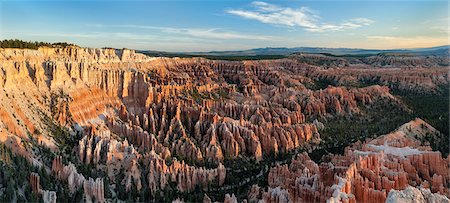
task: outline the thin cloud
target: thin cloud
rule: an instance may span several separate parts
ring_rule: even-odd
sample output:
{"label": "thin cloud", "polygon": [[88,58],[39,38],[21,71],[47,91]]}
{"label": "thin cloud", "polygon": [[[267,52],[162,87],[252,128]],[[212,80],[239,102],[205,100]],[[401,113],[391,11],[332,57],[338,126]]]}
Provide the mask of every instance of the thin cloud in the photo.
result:
{"label": "thin cloud", "polygon": [[374,23],[374,21],[366,18],[358,18],[350,19],[338,24],[320,22],[320,17],[317,12],[307,7],[294,8],[284,7],[259,1],[252,2],[253,10],[234,9],[226,10],[227,13],[245,18],[246,19],[256,20],[263,23],[283,26],[292,27],[301,27],[308,31],[315,32],[340,31],[358,28],[370,25]]}
{"label": "thin cloud", "polygon": [[199,38],[214,39],[229,40],[236,39],[259,40],[270,40],[274,37],[270,36],[247,34],[229,31],[219,28],[211,28],[207,29],[199,28],[185,28],[163,27],[158,26],[136,25],[113,25],[91,24],[86,25],[99,28],[110,27],[124,28],[145,29],[149,29],[158,30],[165,33],[171,34],[184,35]]}
{"label": "thin cloud", "polygon": [[164,32],[176,34],[183,34],[195,37],[205,38],[218,39],[242,39],[261,40],[268,40],[272,38],[268,36],[255,35],[251,35],[232,32],[224,31],[220,29],[189,29],[171,28],[170,28],[163,29]]}

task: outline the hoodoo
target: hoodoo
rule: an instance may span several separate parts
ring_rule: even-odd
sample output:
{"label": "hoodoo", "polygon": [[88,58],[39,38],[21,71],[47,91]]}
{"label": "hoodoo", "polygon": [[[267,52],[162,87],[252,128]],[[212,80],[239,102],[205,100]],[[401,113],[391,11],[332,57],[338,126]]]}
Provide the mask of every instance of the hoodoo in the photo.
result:
{"label": "hoodoo", "polygon": [[[419,64],[427,64],[397,77],[399,70],[386,67],[371,69],[365,67],[388,59],[366,58],[356,62],[343,58],[335,61],[344,67],[353,64],[366,64],[362,67],[340,68],[324,68],[315,62],[317,55],[294,55],[283,59],[243,61],[212,60],[198,57],[190,58],[150,57],[132,50],[97,49],[69,46],[65,47],[41,47],[37,50],[5,48],[0,50],[0,140],[2,144],[2,163],[10,163],[8,156],[26,158],[24,164],[30,165],[27,184],[23,187],[45,202],[68,201],[72,198],[81,198],[87,202],[132,201],[157,201],[290,202],[378,202],[420,199],[427,201],[447,201],[450,194],[449,158],[440,153],[434,142],[442,140],[443,134],[421,119],[416,119],[401,126],[391,133],[387,132],[413,118],[417,110],[396,93],[438,95],[442,87],[449,83],[448,68],[433,65],[434,59]],[[409,63],[410,59],[400,58],[392,64]],[[379,137],[373,133],[389,133]],[[367,125],[366,130],[357,125]]]}

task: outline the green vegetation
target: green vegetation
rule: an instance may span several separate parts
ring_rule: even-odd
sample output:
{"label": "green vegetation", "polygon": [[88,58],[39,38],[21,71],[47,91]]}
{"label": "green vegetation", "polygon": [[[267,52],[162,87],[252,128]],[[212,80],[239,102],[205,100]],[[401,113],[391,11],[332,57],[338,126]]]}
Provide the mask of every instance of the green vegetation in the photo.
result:
{"label": "green vegetation", "polygon": [[[326,129],[321,134],[323,139],[330,139],[323,141],[334,145],[326,147],[331,149],[331,153],[335,152],[339,153],[343,152],[345,146],[359,140],[363,140],[367,137],[386,134],[403,124],[419,117],[442,133],[438,136],[429,136],[423,141],[428,141],[433,150],[439,151],[446,157],[449,153],[449,116],[448,112],[450,111],[449,90],[448,86],[439,87],[436,92],[430,93],[421,93],[410,90],[401,90],[398,88],[399,84],[390,83],[391,93],[399,98],[411,111],[402,110],[394,107],[390,104],[385,104],[381,106],[365,109],[364,113],[366,114],[363,119],[355,117],[340,117],[325,121]],[[315,90],[324,89],[330,85],[336,86],[335,82],[324,78],[320,78],[311,83],[304,84],[307,88]],[[354,84],[345,84],[344,86],[348,88],[358,88],[378,84],[378,80],[370,81],[361,80]],[[321,156],[327,152],[323,151],[311,156],[317,161]]]}
{"label": "green vegetation", "polygon": [[319,79],[313,81],[315,82],[308,83],[304,83],[305,87],[312,90],[316,90],[325,89],[329,86],[337,86],[335,83],[330,80],[323,78]]}
{"label": "green vegetation", "polygon": [[225,89],[221,88],[214,90],[210,92],[200,92],[195,88],[191,90],[185,90],[183,93],[186,98],[192,98],[196,103],[201,104],[202,104],[203,100],[208,99],[217,100],[221,99],[225,99],[229,98],[228,92]]}
{"label": "green vegetation", "polygon": [[433,150],[440,151],[444,157],[448,155],[449,143],[449,131],[448,127],[449,121],[449,100],[448,91],[444,90],[442,94],[432,95],[412,95],[410,94],[398,96],[406,105],[412,111],[408,111],[393,104],[388,103],[384,104],[376,104],[370,107],[362,107],[364,116],[340,116],[330,119],[319,119],[325,124],[326,128],[320,131],[322,142],[322,149],[315,151],[309,155],[315,162],[320,161],[322,156],[329,153],[338,154],[343,154],[345,147],[359,140],[363,141],[367,138],[373,138],[377,136],[386,134],[394,130],[403,124],[408,122],[416,118],[420,118],[434,127],[442,133],[437,136],[428,136],[422,141],[428,141]]}
{"label": "green vegetation", "polygon": [[399,95],[402,100],[413,110],[412,115],[420,118],[441,132],[440,136],[434,137],[428,137],[427,141],[429,141],[432,148],[441,152],[444,156],[444,157],[448,155],[450,147],[449,132],[449,114],[450,110],[449,91],[448,87],[443,87],[439,94],[431,95],[415,95],[407,94]]}
{"label": "green vegetation", "polygon": [[48,190],[52,190],[57,192],[58,201],[65,202],[71,201],[68,196],[68,190],[67,186],[58,181],[53,177],[50,176],[43,167],[38,167],[30,164],[30,162],[22,156],[13,154],[10,149],[3,144],[0,143],[0,191],[4,186],[5,191],[0,197],[0,202],[12,202],[13,200],[17,200],[17,202],[38,202],[39,199],[37,195],[32,192],[29,178],[32,172],[38,173],[40,177],[40,181],[41,189]]}
{"label": "green vegetation", "polygon": [[209,99],[209,95],[207,94],[203,94],[199,92],[197,92],[199,91],[195,88],[191,90],[187,90],[186,93],[188,95],[195,101],[196,101],[196,103],[200,104],[202,103],[204,99]]}
{"label": "green vegetation", "polygon": [[362,107],[362,117],[358,115],[354,116],[339,116],[326,120],[322,118],[320,121],[324,123],[326,127],[319,132],[321,136],[322,141],[321,145],[323,149],[312,152],[310,156],[314,161],[319,162],[322,156],[329,153],[338,154],[342,154],[345,148],[358,140],[363,141],[367,138],[374,138],[377,136],[386,134],[394,130],[403,124],[408,122],[415,118],[404,109],[400,108],[394,104],[390,103],[386,103],[382,102],[368,107]]}
{"label": "green vegetation", "polygon": [[[1,158],[0,163],[0,185],[4,188],[0,188],[0,191],[4,189],[3,193],[0,197],[0,202],[11,202],[16,199],[18,202],[31,201],[37,201],[37,196],[32,194],[30,185],[29,184],[28,177],[31,172],[31,168],[26,160],[22,157],[13,155],[9,149],[4,146],[6,145],[0,144],[0,154]],[[18,192],[18,188],[23,188],[25,196],[20,195]],[[18,170],[21,173],[17,173]]]}
{"label": "green vegetation", "polygon": [[0,41],[0,48],[18,48],[33,49],[37,49],[40,47],[46,46],[47,47],[59,47],[76,46],[76,45],[65,42],[50,43],[46,42],[28,41],[24,41],[16,39],[10,39],[8,40],[4,40]]}

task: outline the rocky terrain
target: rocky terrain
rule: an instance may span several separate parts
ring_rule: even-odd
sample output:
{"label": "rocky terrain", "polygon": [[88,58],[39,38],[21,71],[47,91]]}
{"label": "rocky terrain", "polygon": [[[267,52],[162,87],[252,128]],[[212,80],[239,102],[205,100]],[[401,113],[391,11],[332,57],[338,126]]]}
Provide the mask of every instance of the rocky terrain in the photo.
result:
{"label": "rocky terrain", "polygon": [[391,90],[399,92],[407,92],[415,94],[432,94],[440,90],[439,86],[448,86],[448,69],[450,61],[448,56],[426,56],[402,54],[381,54],[370,56],[357,56],[349,57],[318,54],[296,54],[289,57],[316,67],[306,73],[308,77],[326,84],[337,86],[352,86],[356,87],[376,84],[389,87]]}
{"label": "rocky terrain", "polygon": [[[305,151],[327,150],[332,139],[341,135],[332,134],[326,129],[333,129],[334,123],[342,118],[359,122],[377,122],[376,109],[392,110],[395,114],[413,116],[416,111],[394,92],[405,92],[413,94],[439,95],[449,83],[447,59],[440,57],[423,59],[394,56],[365,58],[357,62],[318,55],[304,55],[274,60],[229,61],[198,58],[177,58],[149,57],[131,50],[95,49],[68,46],[64,48],[14,49],[0,49],[0,138],[4,171],[0,173],[0,197],[23,202],[41,199],[45,202],[85,200],[98,202],[126,200],[135,201],[213,201],[235,202],[263,200],[267,202],[309,202],[338,201],[355,202],[395,200],[413,193],[427,199],[449,200],[449,160],[425,144],[431,139],[438,140],[445,135],[419,119],[403,125],[397,131],[369,141],[363,140],[378,133],[393,130],[378,124],[364,135],[351,134],[362,141],[348,147],[343,154],[324,155],[321,163],[313,162]],[[29,167],[24,184],[8,182],[14,170],[21,167],[10,163],[24,158]],[[386,120],[391,125],[399,125],[411,117]],[[238,190],[246,190],[245,194],[233,194]]]}
{"label": "rocky terrain", "polygon": [[403,125],[395,131],[372,140],[368,140],[364,142],[358,142],[346,148],[344,155],[331,155],[325,156],[320,164],[313,162],[306,153],[300,154],[293,158],[290,164],[278,165],[271,168],[268,178],[268,190],[263,189],[254,184],[248,197],[252,201],[262,199],[267,202],[387,202],[450,202],[448,198],[450,195],[448,186],[450,178],[449,167],[450,157],[442,157],[441,153],[432,151],[429,146],[423,146],[418,139],[428,133],[438,133],[435,129],[419,118]]}

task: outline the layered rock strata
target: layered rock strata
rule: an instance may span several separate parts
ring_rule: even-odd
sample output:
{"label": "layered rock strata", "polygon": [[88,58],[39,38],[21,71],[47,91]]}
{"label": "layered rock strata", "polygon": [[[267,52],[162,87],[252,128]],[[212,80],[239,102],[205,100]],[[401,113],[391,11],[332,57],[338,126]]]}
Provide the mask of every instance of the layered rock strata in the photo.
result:
{"label": "layered rock strata", "polygon": [[[41,166],[43,161],[33,150],[28,150],[23,143],[36,142],[58,152],[59,143],[53,138],[55,126],[60,125],[78,132],[81,138],[74,150],[80,162],[87,165],[92,164],[99,170],[104,171],[112,183],[124,185],[127,192],[147,187],[154,196],[173,181],[180,192],[191,192],[199,185],[205,191],[224,184],[226,173],[224,160],[245,158],[259,162],[269,155],[290,152],[308,142],[313,143],[320,141],[319,129],[327,128],[321,122],[310,122],[320,117],[326,118],[341,115],[348,116],[363,115],[362,109],[377,104],[402,106],[388,88],[432,90],[448,81],[447,72],[434,68],[422,69],[403,77],[394,76],[396,69],[386,73],[358,69],[345,78],[346,70],[330,68],[326,70],[316,64],[294,59],[247,61],[224,61],[199,58],[151,58],[131,50],[99,49],[68,47],[64,48],[41,48],[37,50],[11,49],[0,49],[0,140],[15,151],[25,156],[36,165]],[[77,172],[74,164],[62,165],[61,158],[56,158],[52,168],[55,176],[68,183],[71,192],[83,188],[87,200],[104,201],[103,180],[86,178]],[[330,86],[317,90],[308,89],[308,85],[320,80],[334,80],[338,85],[355,81],[375,81],[376,85],[359,88],[336,87]],[[427,176],[420,171],[420,178],[406,177],[415,181],[426,180],[432,192],[447,192],[440,185],[449,182],[441,173],[432,177],[433,168]],[[291,197],[289,188],[274,184],[268,192],[259,196],[272,201],[280,201]],[[385,189],[401,189],[390,175]],[[410,164],[418,167],[429,162],[420,159],[440,159],[429,155],[433,158],[418,158]],[[364,173],[353,180],[366,185],[365,179],[368,175]],[[328,176],[325,188],[338,180]],[[354,195],[356,200],[367,195],[364,190]],[[405,175],[398,175],[402,187]],[[120,180],[116,178],[123,170],[124,178]],[[235,200],[231,194],[228,199]],[[351,167],[347,164],[339,167]],[[392,86],[395,81],[398,86]]]}
{"label": "layered rock strata", "polygon": [[423,136],[429,133],[437,133],[436,130],[418,118],[402,126],[396,131],[365,143],[356,143],[350,147],[346,148],[344,155],[329,155],[322,163],[317,164],[311,160],[306,153],[300,154],[288,165],[281,165],[271,168],[268,177],[269,191],[262,191],[256,186],[250,191],[249,199],[263,199],[268,202],[384,202],[388,199],[392,201],[399,201],[403,198],[413,198],[404,196],[414,192],[414,197],[421,198],[426,202],[433,202],[436,198],[446,202],[450,195],[450,191],[447,186],[450,180],[449,166],[450,162],[450,157],[443,158],[439,152],[430,151],[430,147],[422,145],[415,137]]}

